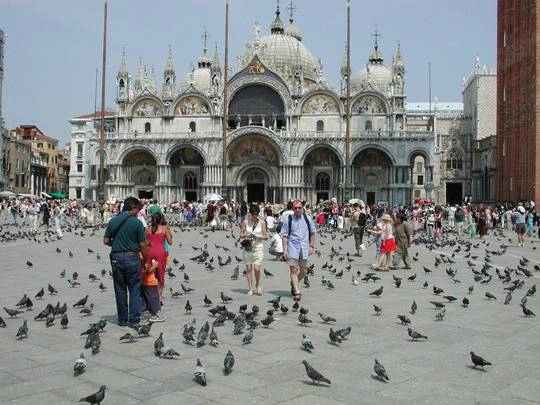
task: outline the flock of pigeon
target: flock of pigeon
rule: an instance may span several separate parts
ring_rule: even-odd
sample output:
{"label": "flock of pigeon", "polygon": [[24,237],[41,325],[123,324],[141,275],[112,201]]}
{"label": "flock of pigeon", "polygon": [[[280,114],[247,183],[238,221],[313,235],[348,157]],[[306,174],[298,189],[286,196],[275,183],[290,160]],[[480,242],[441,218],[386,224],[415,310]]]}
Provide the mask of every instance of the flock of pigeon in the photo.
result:
{"label": "flock of pigeon", "polygon": [[[366,272],[368,259],[351,256],[343,246],[354,244],[350,235],[329,229],[319,229],[317,237],[318,251],[302,284],[304,289],[325,289],[329,294],[338,289],[358,289],[358,305],[372,305],[375,317],[384,316],[385,293],[394,295],[406,286],[419,291],[407,311],[393,315],[405,329],[410,342],[427,341],[429,332],[417,330],[413,327],[416,314],[432,306],[436,311],[432,321],[441,322],[458,310],[467,311],[479,298],[476,290],[484,290],[484,300],[502,302],[518,315],[528,319],[536,316],[529,306],[536,292],[536,285],[530,282],[540,270],[540,266],[524,256],[517,260],[514,267],[500,267],[496,259],[506,255],[511,241],[500,231],[495,231],[491,242],[479,239],[458,241],[451,232],[444,233],[443,246],[436,246],[419,234],[415,240],[412,272]],[[174,257],[167,271],[168,293],[165,300],[167,311],[183,312],[190,320],[181,327],[170,326],[181,333],[183,349],[169,345],[162,330],[155,338],[152,322],[141,322],[140,327],[124,332],[117,344],[142,344],[163,360],[172,360],[190,347],[219,346],[218,333],[239,336],[238,346],[248,345],[259,338],[266,339],[272,334],[263,334],[257,330],[279,328],[281,319],[297,318],[299,348],[309,356],[319,344],[342,345],[355,333],[351,326],[336,328],[336,314],[327,314],[325,302],[312,303],[320,320],[315,323],[305,300],[292,302],[292,297],[266,294],[267,300],[257,300],[258,305],[243,303],[244,295],[234,296],[226,291],[221,291],[218,298],[193,286],[197,273],[206,271],[243,284],[243,266],[237,230],[215,233],[224,242],[210,246],[205,242],[212,232],[188,227],[172,222],[175,249],[194,250],[194,256],[181,262]],[[13,303],[3,303],[7,319],[0,318],[0,327],[5,328],[9,322],[23,321],[14,337],[17,340],[28,339],[44,325],[48,328],[58,324],[69,333],[78,333],[83,339],[82,352],[73,365],[74,377],[84,373],[91,362],[85,355],[85,349],[98,356],[102,345],[101,335],[106,332],[108,322],[100,316],[91,298],[97,294],[110,292],[110,303],[114,306],[111,271],[105,269],[85,275],[78,267],[76,271],[60,270],[57,280],[51,280],[47,286],[34,292],[29,291]],[[79,255],[94,255],[99,262],[99,249],[104,255],[106,247],[97,245],[82,252],[60,249],[54,237],[39,237],[21,229],[0,229],[0,244],[25,239],[72,259]],[[66,237],[94,238],[98,244],[104,231],[98,228],[83,230],[75,227],[66,229]],[[308,379],[314,384],[331,384],[330,380],[310,364],[312,356],[303,362]],[[210,382],[202,358],[197,358],[193,373],[193,382],[204,386]],[[230,347],[223,358],[223,378],[231,374],[235,366],[234,347]],[[86,317],[93,320],[85,330],[70,332],[69,317]],[[372,377],[382,382],[390,382],[389,374],[382,363],[375,358]],[[469,354],[472,367],[483,370],[492,363],[471,350]],[[314,342],[309,336],[312,329],[328,328],[328,342]],[[75,302],[63,302],[61,291],[67,288],[84,291]],[[105,396],[106,386],[102,385],[98,391],[79,401],[100,404]],[[435,285],[430,279],[436,271],[445,275],[445,284]],[[514,295],[518,296],[521,315],[511,306]],[[35,272],[35,264],[29,260],[22,265]],[[265,268],[264,275],[269,281],[274,275]],[[187,240],[202,244],[183,247]],[[346,272],[351,282],[341,281]],[[418,265],[421,249],[424,264]],[[202,318],[202,326],[197,326],[197,317]],[[231,310],[239,300],[238,311]],[[428,260],[434,260],[431,266],[424,265]],[[99,266],[110,266],[105,260]],[[46,303],[49,299],[57,303]]]}

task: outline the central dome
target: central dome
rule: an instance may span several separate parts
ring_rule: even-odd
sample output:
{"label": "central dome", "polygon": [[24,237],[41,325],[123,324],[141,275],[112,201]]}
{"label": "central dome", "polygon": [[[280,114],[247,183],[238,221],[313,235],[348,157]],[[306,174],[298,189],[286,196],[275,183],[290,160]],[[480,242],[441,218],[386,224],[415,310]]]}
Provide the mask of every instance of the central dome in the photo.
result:
{"label": "central dome", "polygon": [[257,53],[263,62],[277,71],[286,78],[292,75],[294,66],[298,66],[302,67],[304,79],[315,83],[320,75],[320,67],[317,59],[298,39],[283,33],[274,33],[260,38],[259,48]]}
{"label": "central dome", "polygon": [[255,37],[252,43],[246,46],[246,52],[242,58],[245,63],[248,63],[256,53],[263,63],[280,74],[286,81],[292,78],[296,65],[302,68],[304,80],[309,84],[317,82],[322,74],[320,64],[317,58],[306,48],[302,42],[302,35],[299,29],[293,23],[291,18],[289,26],[285,28],[279,16],[279,8],[276,13],[276,17],[271,25],[271,34],[259,38],[258,33],[259,29],[257,24]]}
{"label": "central dome", "polygon": [[351,90],[353,93],[357,93],[371,87],[383,94],[387,94],[391,87],[393,77],[392,70],[383,64],[384,59],[376,44],[374,51],[370,54],[369,63],[354,76],[351,80]]}

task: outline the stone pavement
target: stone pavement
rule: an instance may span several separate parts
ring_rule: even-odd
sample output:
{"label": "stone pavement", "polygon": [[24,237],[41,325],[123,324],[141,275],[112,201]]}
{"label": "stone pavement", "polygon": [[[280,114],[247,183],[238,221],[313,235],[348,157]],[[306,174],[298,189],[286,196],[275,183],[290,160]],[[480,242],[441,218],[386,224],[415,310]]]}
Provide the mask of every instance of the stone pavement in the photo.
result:
{"label": "stone pavement", "polygon": [[[34,309],[11,319],[2,311],[7,327],[0,330],[0,398],[2,403],[25,404],[70,404],[98,390],[101,384],[108,385],[104,404],[131,403],[169,404],[174,403],[338,404],[435,404],[510,404],[538,403],[540,395],[540,330],[536,317],[525,318],[519,306],[520,299],[539,278],[532,265],[540,262],[540,250],[532,249],[539,244],[528,241],[525,248],[517,248],[513,234],[511,246],[503,256],[491,255],[492,265],[515,268],[523,254],[532,261],[529,267],[535,276],[525,280],[525,287],[516,291],[510,305],[502,305],[506,294],[494,270],[490,269],[493,279],[488,285],[475,282],[462,252],[456,253],[452,267],[461,283],[453,283],[444,270],[449,264],[434,267],[434,258],[442,252],[451,255],[456,246],[429,251],[423,246],[413,246],[412,253],[420,252],[412,270],[378,274],[382,281],[351,285],[351,273],[368,273],[374,252],[370,249],[363,258],[339,262],[337,256],[332,262],[339,272],[351,263],[353,269],[340,279],[321,267],[327,260],[331,247],[352,251],[352,238],[333,240],[326,234],[316,240],[322,256],[313,258],[316,273],[311,279],[311,288],[301,290],[304,294],[301,304],[309,309],[310,327],[298,325],[297,313],[275,314],[280,320],[267,329],[256,328],[252,345],[241,345],[242,335],[232,335],[232,321],[216,329],[220,344],[217,348],[208,345],[198,348],[182,343],[182,325],[197,317],[197,331],[207,321],[214,321],[203,305],[204,293],[217,305],[221,291],[235,299],[227,308],[236,312],[241,304],[260,305],[262,316],[271,307],[266,301],[281,294],[284,305],[292,306],[286,265],[265,258],[264,266],[274,277],[263,277],[264,296],[246,296],[246,279],[230,280],[236,256],[242,253],[223,232],[212,233],[175,229],[172,256],[185,265],[195,292],[177,299],[165,294],[163,313],[167,321],[154,325],[150,337],[131,344],[119,342],[119,337],[129,330],[115,324],[115,308],[112,280],[108,275],[103,279],[107,292],[98,291],[99,282],[90,282],[88,274],[110,269],[107,247],[101,244],[103,229],[91,237],[91,230],[86,230],[83,237],[67,231],[64,240],[38,243],[24,240],[0,244],[0,307],[13,308],[20,297],[27,292],[34,302]],[[51,328],[33,318],[46,304],[68,303],[69,328],[63,331],[58,320]],[[109,319],[100,353],[93,355],[83,348],[84,340],[78,335],[98,319]],[[201,246],[208,242],[211,256],[233,257],[233,264],[211,272],[187,259],[197,254],[191,246]],[[331,345],[328,338],[329,326],[319,321],[318,311],[338,318],[334,329],[352,326],[352,333],[341,345]],[[457,296],[458,301],[446,305],[447,312],[444,321],[433,320],[437,312],[428,301],[447,301],[433,294],[432,285],[443,288],[446,294]],[[181,357],[171,360],[158,358],[153,353],[153,341],[162,330],[167,344],[179,352]],[[481,270],[486,249],[497,250],[500,242],[490,235],[485,242],[475,240],[476,269]],[[406,314],[412,321],[412,328],[428,336],[428,341],[411,342],[396,314]],[[311,385],[301,360],[306,360],[331,381],[332,385]],[[88,293],[95,306],[93,316],[84,317],[71,305]],[[207,369],[208,387],[199,386],[193,379],[193,370],[198,356]],[[493,363],[484,372],[472,368],[469,353],[471,349]],[[390,378],[387,384],[372,377],[375,357],[385,366]],[[73,363],[81,352],[85,353],[89,366],[84,374],[73,377]],[[233,372],[227,377],[222,372],[224,355],[230,349],[237,360]],[[50,283],[60,292],[56,297],[47,294],[40,300],[33,298],[37,291]],[[167,279],[166,288],[179,289],[183,276],[176,265],[172,268],[177,277]],[[29,320],[29,337],[17,342],[15,335],[24,318]],[[314,342],[314,353],[304,352],[299,345],[304,332]],[[67,282],[74,270],[80,274],[81,287],[71,288]],[[529,296],[527,307],[540,313],[539,299]],[[334,282],[335,290],[328,290],[321,282],[322,276]],[[385,292],[378,298],[368,295],[382,284]],[[394,287],[392,273],[404,279],[400,289]],[[183,312],[187,298],[193,306],[192,316]],[[460,305],[464,295],[471,299],[469,309]],[[419,306],[415,316],[409,313],[413,299]],[[373,304],[384,307],[381,316],[374,315]],[[214,249],[214,243],[232,248],[230,252]],[[487,290],[497,296],[496,301],[484,298]],[[433,274],[424,274],[423,265],[433,269]],[[413,283],[405,279],[415,273],[419,274]],[[466,295],[469,285],[474,285],[474,294]],[[60,278],[58,273],[65,269],[67,278]],[[26,266],[27,259],[35,264],[31,269]],[[421,288],[426,280],[430,288]]]}

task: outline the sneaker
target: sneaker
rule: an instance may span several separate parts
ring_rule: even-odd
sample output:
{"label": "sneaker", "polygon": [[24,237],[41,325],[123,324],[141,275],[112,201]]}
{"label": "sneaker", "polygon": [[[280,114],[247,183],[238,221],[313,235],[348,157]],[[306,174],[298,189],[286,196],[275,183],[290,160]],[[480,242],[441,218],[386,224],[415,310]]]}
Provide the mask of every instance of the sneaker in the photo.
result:
{"label": "sneaker", "polygon": [[153,315],[147,320],[152,323],[164,322],[165,320],[165,318],[158,315]]}
{"label": "sneaker", "polygon": [[251,296],[253,295],[253,291],[251,290],[249,290],[246,294],[246,295]]}
{"label": "sneaker", "polygon": [[122,327],[126,327],[128,324],[128,322],[126,321],[119,321],[118,324],[118,326]]}

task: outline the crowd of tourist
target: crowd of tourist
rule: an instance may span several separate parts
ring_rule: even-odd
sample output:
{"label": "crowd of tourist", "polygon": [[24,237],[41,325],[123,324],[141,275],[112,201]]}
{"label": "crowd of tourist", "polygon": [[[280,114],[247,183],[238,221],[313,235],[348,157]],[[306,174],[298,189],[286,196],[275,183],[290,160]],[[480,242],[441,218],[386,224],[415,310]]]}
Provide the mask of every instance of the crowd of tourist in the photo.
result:
{"label": "crowd of tourist", "polygon": [[[540,217],[533,201],[515,205],[462,204],[456,205],[413,204],[404,206],[366,205],[360,200],[352,200],[347,204],[339,204],[336,198],[311,206],[299,200],[290,201],[286,204],[248,204],[244,202],[220,201],[160,204],[156,200],[142,201],[132,197],[122,200],[99,203],[94,201],[15,198],[0,200],[0,224],[16,226],[28,225],[33,233],[56,234],[56,238],[62,238],[65,227],[106,227],[104,243],[111,246],[111,261],[119,323],[137,325],[143,311],[147,310],[153,322],[163,321],[160,312],[172,237],[168,221],[177,226],[201,227],[207,230],[232,232],[237,225],[240,230],[239,236],[244,253],[244,261],[248,295],[262,295],[261,268],[266,244],[268,253],[277,260],[285,261],[289,265],[291,293],[296,301],[301,298],[300,283],[309,271],[309,256],[314,255],[316,229],[329,232],[339,232],[353,236],[352,255],[361,256],[373,245],[374,257],[373,270],[388,271],[402,266],[405,270],[411,268],[408,250],[418,233],[421,242],[442,245],[444,233],[451,232],[459,238],[482,238],[492,229],[507,229],[516,233],[518,246],[523,246],[526,237],[532,237],[536,226],[540,238]],[[272,241],[268,244],[263,243],[268,239]]]}

